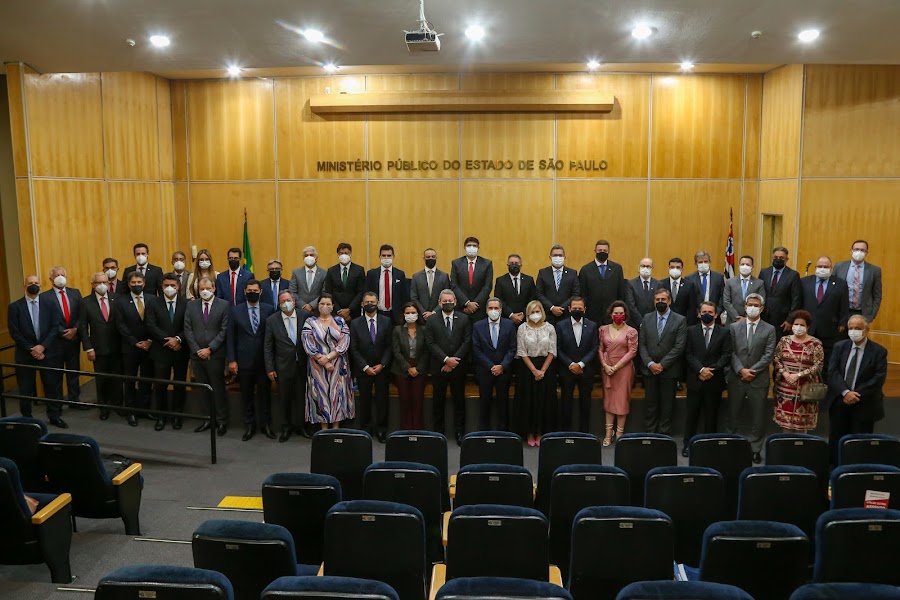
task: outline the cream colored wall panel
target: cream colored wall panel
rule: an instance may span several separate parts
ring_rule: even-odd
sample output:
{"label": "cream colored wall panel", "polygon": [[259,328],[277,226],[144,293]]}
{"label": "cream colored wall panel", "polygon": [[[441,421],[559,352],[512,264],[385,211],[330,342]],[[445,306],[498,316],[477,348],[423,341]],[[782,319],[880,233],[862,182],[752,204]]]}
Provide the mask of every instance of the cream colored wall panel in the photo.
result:
{"label": "cream colored wall panel", "polygon": [[159,160],[159,118],[157,106],[156,78],[148,73],[102,73],[101,77],[104,142],[103,146],[106,165],[106,176],[111,179],[125,179],[151,181],[160,179]]}
{"label": "cream colored wall panel", "polygon": [[788,65],[765,74],[763,80],[763,91],[760,178],[781,178],[798,176],[803,95],[803,65]]}
{"label": "cream colored wall panel", "polygon": [[[122,268],[133,264],[133,245],[141,241],[149,246],[151,263],[165,267],[170,264],[171,249],[164,242],[162,197],[159,183],[132,182],[110,182],[109,187],[109,212],[112,256],[118,259]],[[102,261],[103,256],[98,256],[96,261]]]}

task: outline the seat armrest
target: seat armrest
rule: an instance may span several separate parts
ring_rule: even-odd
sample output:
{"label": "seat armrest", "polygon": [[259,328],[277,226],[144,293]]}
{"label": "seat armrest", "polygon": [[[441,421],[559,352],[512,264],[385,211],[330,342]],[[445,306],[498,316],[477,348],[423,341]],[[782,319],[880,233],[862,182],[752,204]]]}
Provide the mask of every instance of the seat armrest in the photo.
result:
{"label": "seat armrest", "polygon": [[45,522],[65,506],[71,503],[72,499],[71,495],[68,493],[63,493],[58,496],[46,506],[37,513],[33,515],[31,520],[32,524],[37,525],[43,524]]}
{"label": "seat armrest", "polygon": [[563,585],[561,572],[558,566],[554,565],[549,565],[549,582],[556,585],[560,587],[564,587]]}
{"label": "seat armrest", "polygon": [[429,592],[429,600],[435,600],[437,594],[439,590],[444,584],[446,580],[446,565],[443,563],[435,563],[432,570],[431,585]]}
{"label": "seat armrest", "polygon": [[448,541],[448,534],[449,522],[451,514],[451,511],[447,511],[443,513],[442,528],[442,540],[443,546],[447,547]]}
{"label": "seat armrest", "polygon": [[142,470],[142,465],[139,463],[134,463],[113,478],[111,483],[115,486],[121,485]]}
{"label": "seat armrest", "polygon": [[455,498],[456,489],[457,475],[452,473],[449,478],[449,496],[451,499]]}

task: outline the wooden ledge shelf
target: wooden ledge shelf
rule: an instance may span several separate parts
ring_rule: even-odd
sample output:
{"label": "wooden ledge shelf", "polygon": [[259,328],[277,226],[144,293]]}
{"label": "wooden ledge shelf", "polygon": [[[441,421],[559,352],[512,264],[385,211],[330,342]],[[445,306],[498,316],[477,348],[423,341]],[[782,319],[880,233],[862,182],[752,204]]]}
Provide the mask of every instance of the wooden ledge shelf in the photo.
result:
{"label": "wooden ledge shelf", "polygon": [[343,93],[312,96],[309,101],[311,111],[319,115],[332,114],[453,113],[606,113],[613,111],[615,101],[614,95],[590,91],[571,91],[565,90],[543,91],[452,91]]}

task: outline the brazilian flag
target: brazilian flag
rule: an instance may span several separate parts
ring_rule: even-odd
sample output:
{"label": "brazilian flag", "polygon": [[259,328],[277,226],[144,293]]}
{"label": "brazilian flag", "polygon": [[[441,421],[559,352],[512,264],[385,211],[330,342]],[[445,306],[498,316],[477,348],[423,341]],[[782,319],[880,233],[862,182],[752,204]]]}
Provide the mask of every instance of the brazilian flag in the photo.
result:
{"label": "brazilian flag", "polygon": [[243,240],[243,259],[245,267],[251,272],[253,272],[253,262],[249,237],[247,216],[245,208],[244,215]]}

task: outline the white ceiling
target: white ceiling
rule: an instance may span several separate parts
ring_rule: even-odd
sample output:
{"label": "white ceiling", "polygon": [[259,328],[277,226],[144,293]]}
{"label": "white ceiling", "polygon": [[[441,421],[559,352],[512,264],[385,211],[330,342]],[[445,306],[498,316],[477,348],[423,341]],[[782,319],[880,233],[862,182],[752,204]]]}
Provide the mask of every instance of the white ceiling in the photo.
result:
{"label": "white ceiling", "polygon": [[[686,59],[699,63],[900,63],[900,0],[426,0],[426,16],[443,35],[441,53],[411,54],[405,48],[402,30],[417,28],[418,0],[1,0],[0,5],[0,61],[23,61],[40,72],[122,71],[163,71],[219,68],[232,63],[245,67],[313,66],[331,62],[341,65],[394,65],[582,63],[590,56],[606,63],[676,63]],[[295,32],[308,26],[323,30],[331,44],[311,44]],[[462,31],[474,22],[484,25],[489,35],[479,44],[469,43]],[[658,31],[649,40],[637,41],[629,33],[637,23],[645,23]],[[812,44],[799,43],[795,34],[805,28],[821,28],[822,36]],[[164,50],[151,47],[147,38],[156,32],[171,36],[172,45]],[[764,33],[757,41],[749,36],[755,29]],[[135,48],[126,47],[125,38],[136,40]]]}

